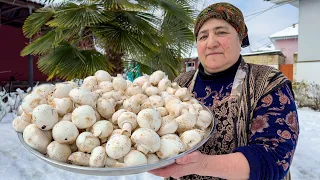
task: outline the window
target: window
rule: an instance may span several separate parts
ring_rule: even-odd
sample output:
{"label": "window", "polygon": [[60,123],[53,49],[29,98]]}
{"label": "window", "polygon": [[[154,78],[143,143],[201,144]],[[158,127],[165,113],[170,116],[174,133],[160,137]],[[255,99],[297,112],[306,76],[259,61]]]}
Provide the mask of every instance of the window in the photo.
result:
{"label": "window", "polygon": [[195,63],[193,62],[188,62],[187,65],[187,67],[194,67],[195,65]]}

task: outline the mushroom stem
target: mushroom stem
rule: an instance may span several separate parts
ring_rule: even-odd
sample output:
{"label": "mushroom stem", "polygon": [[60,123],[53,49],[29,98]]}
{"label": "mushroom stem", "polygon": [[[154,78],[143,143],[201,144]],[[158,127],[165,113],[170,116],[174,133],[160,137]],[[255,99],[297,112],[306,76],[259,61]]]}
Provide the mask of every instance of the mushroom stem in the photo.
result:
{"label": "mushroom stem", "polygon": [[132,127],[131,123],[124,123],[122,129],[122,133],[120,133],[129,137],[131,136],[131,133]]}

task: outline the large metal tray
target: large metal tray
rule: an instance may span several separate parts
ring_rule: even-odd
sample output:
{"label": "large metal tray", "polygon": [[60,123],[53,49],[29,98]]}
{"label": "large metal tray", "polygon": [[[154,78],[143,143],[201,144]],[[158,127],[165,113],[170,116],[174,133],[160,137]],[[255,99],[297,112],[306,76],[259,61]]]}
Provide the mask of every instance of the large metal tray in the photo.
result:
{"label": "large metal tray", "polygon": [[151,170],[165,167],[174,163],[176,159],[184,156],[196,150],[204,144],[212,135],[214,131],[215,127],[215,122],[214,117],[212,113],[208,108],[204,106],[205,109],[211,113],[213,121],[209,127],[206,132],[203,140],[194,147],[176,156],[167,159],[161,160],[155,163],[129,167],[112,168],[104,167],[102,168],[86,167],[60,162],[49,158],[45,155],[40,153],[29,146],[24,142],[23,138],[22,133],[18,133],[18,137],[21,143],[24,147],[26,149],[33,154],[45,162],[55,167],[68,171],[81,174],[101,176],[120,176],[136,174],[146,172]]}

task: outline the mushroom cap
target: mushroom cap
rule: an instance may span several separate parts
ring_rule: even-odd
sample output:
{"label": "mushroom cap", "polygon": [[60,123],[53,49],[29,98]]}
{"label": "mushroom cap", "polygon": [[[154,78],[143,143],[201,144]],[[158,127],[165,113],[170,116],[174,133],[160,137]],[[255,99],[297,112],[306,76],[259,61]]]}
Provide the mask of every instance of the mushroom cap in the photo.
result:
{"label": "mushroom cap", "polygon": [[90,127],[96,122],[96,118],[94,109],[91,106],[87,105],[83,105],[78,107],[72,112],[72,123],[74,123],[77,127],[79,129],[85,129]]}
{"label": "mushroom cap", "polygon": [[52,129],[54,125],[58,122],[58,114],[50,105],[46,104],[42,104],[38,106],[32,111],[32,122],[37,125],[40,129],[44,130],[48,130]]}
{"label": "mushroom cap", "polygon": [[148,154],[146,155],[148,164],[152,164],[158,162],[159,161],[159,157],[157,155],[153,154]]}
{"label": "mushroom cap", "polygon": [[33,109],[39,105],[47,103],[46,99],[41,96],[37,94],[32,93],[30,94],[29,94],[22,100],[21,107],[24,112],[28,114],[32,114]]}
{"label": "mushroom cap", "polygon": [[161,82],[159,81],[164,78],[165,74],[163,71],[158,70],[158,71],[153,72],[150,76],[149,78],[149,82],[153,85],[155,86],[159,84],[157,83]]}
{"label": "mushroom cap", "polygon": [[40,85],[35,87],[32,93],[35,93],[45,98],[51,93],[54,91],[55,86],[52,84],[42,84]]}
{"label": "mushroom cap", "polygon": [[76,144],[78,148],[79,151],[87,153],[91,153],[94,148],[98,146],[100,146],[100,142],[99,138],[95,137],[91,132],[83,132],[77,137],[76,141]]}
{"label": "mushroom cap", "polygon": [[49,140],[43,131],[34,124],[30,124],[24,129],[23,134],[23,138],[26,143],[32,148],[43,154],[46,154],[47,149],[46,149],[50,142]]}
{"label": "mushroom cap", "polygon": [[107,158],[105,148],[101,146],[97,146],[99,147],[96,147],[92,150],[91,155],[89,161],[89,166],[92,167],[103,167],[105,166],[106,156]]}
{"label": "mushroom cap", "polygon": [[145,94],[147,94],[149,96],[156,95],[160,94],[160,90],[156,87],[151,85],[152,86],[147,87],[145,90]]}
{"label": "mushroom cap", "polygon": [[25,121],[21,120],[20,116],[18,116],[12,121],[12,125],[15,131],[19,132],[23,132],[24,130],[30,123]]}
{"label": "mushroom cap", "polygon": [[196,127],[198,127],[200,129],[204,130],[209,127],[212,122],[213,118],[211,114],[211,113],[206,110],[200,110],[199,113],[198,118],[196,123]]}
{"label": "mushroom cap", "polygon": [[153,95],[149,97],[151,103],[154,108],[161,107],[165,106],[164,105],[164,101],[162,97],[158,95]]}
{"label": "mushroom cap", "polygon": [[158,87],[161,92],[166,91],[167,87],[170,87],[171,85],[171,81],[167,78],[163,78],[165,79],[161,79],[158,84]]}
{"label": "mushroom cap", "polygon": [[132,82],[135,84],[139,85],[140,86],[144,86],[142,85],[146,82],[148,82],[149,77],[147,76],[141,76],[137,78]]}
{"label": "mushroom cap", "polygon": [[67,143],[69,144],[75,142],[79,134],[79,130],[77,129],[76,125],[75,125],[70,121],[60,121],[53,127],[52,131],[52,135],[54,140],[60,143]]}
{"label": "mushroom cap", "polygon": [[111,81],[103,81],[101,82],[100,82],[98,86],[99,88],[107,91],[111,91],[114,90],[113,85]]}
{"label": "mushroom cap", "polygon": [[124,112],[122,113],[121,113],[118,119],[118,124],[120,128],[122,128],[124,123],[130,123],[132,127],[132,129],[135,129],[137,126],[137,115],[135,113],[131,112]]}
{"label": "mushroom cap", "polygon": [[70,113],[73,109],[73,103],[71,99],[69,98],[54,98],[53,101],[52,105],[57,112],[59,116],[63,116],[68,113]]}
{"label": "mushroom cap", "polygon": [[116,90],[121,90],[125,91],[127,87],[127,83],[125,79],[119,74],[118,73],[117,77],[114,77],[112,82],[113,84],[113,88]]}
{"label": "mushroom cap", "polygon": [[118,110],[113,114],[111,120],[112,118],[112,123],[117,125],[118,123],[118,119],[120,115],[124,112],[126,112],[126,110],[124,109],[120,109]]}
{"label": "mushroom cap", "polygon": [[48,96],[51,96],[52,100],[54,98],[60,98],[69,97],[69,94],[72,89],[73,89],[73,85],[67,82],[63,82],[61,83],[57,83],[55,86],[54,91]]}
{"label": "mushroom cap", "polygon": [[162,118],[159,112],[155,109],[148,108],[150,109],[144,109],[139,112],[137,117],[137,121],[140,127],[144,128],[148,128],[154,130],[154,131],[158,131],[161,125],[161,120]]}
{"label": "mushroom cap", "polygon": [[145,155],[139,151],[135,150],[131,150],[124,158],[124,164],[127,166],[136,166],[146,164],[148,163],[147,159]]}
{"label": "mushroom cap", "polygon": [[68,162],[75,165],[85,166],[89,166],[89,164],[90,154],[89,154],[82,152],[73,152],[70,156],[69,155]]}
{"label": "mushroom cap", "polygon": [[175,134],[168,134],[163,136],[162,136],[160,140],[160,149],[156,152],[157,156],[161,159],[164,159],[169,158],[175,156],[184,151],[185,151],[185,146],[178,136]]}
{"label": "mushroom cap", "polygon": [[99,95],[95,93],[90,91],[87,89],[80,87],[79,88],[75,88],[70,91],[69,95],[72,101],[75,103],[82,105],[88,105],[94,108],[96,107],[98,96]]}
{"label": "mushroom cap", "polygon": [[106,120],[100,120],[102,121],[97,121],[92,127],[91,131],[93,135],[101,139],[106,138],[110,135],[111,135],[111,134],[113,130],[113,124],[110,122]]}
{"label": "mushroom cap", "polygon": [[154,153],[159,150],[160,146],[160,138],[158,134],[154,131],[150,129],[146,128],[137,128],[139,129],[135,130],[131,136],[131,139],[133,143],[137,149],[145,154],[149,153]]}
{"label": "mushroom cap", "polygon": [[98,101],[97,105],[97,109],[100,115],[106,119],[108,119],[112,117],[112,116],[115,112],[115,105],[113,101],[112,100],[112,99],[99,98]]}
{"label": "mushroom cap", "polygon": [[47,147],[47,153],[49,157],[49,158],[62,162],[67,162],[68,159],[72,152],[71,151],[70,147],[66,144],[62,144],[55,141],[52,141]]}
{"label": "mushroom cap", "polygon": [[186,148],[186,150],[189,150],[190,149],[199,143],[203,138],[204,132],[200,132],[202,131],[195,129],[191,129],[193,130],[188,130],[184,132],[180,135],[180,138],[184,144]]}
{"label": "mushroom cap", "polygon": [[98,87],[98,82],[95,76],[90,76],[86,77],[83,81],[83,83],[81,87],[82,87],[91,91],[96,90]]}
{"label": "mushroom cap", "polygon": [[178,124],[178,127],[177,132],[182,133],[180,132],[184,132],[184,131],[193,129],[196,124],[197,118],[196,116],[189,113],[183,113],[183,114],[176,118],[175,120]]}
{"label": "mushroom cap", "polygon": [[178,128],[178,123],[174,120],[172,116],[168,115],[168,116],[163,117],[160,129],[156,132],[161,136],[162,136],[166,134],[172,134],[176,132]]}
{"label": "mushroom cap", "polygon": [[106,146],[106,152],[108,156],[114,159],[118,159],[123,157],[130,151],[131,147],[131,141],[128,137],[124,135],[114,134],[114,136],[113,134],[107,143]]}
{"label": "mushroom cap", "polygon": [[60,120],[61,121],[70,121],[71,123],[72,119],[72,113],[68,113],[64,115]]}
{"label": "mushroom cap", "polygon": [[112,76],[106,71],[102,70],[98,70],[94,75],[99,83],[102,82],[106,81],[110,81],[112,80]]}

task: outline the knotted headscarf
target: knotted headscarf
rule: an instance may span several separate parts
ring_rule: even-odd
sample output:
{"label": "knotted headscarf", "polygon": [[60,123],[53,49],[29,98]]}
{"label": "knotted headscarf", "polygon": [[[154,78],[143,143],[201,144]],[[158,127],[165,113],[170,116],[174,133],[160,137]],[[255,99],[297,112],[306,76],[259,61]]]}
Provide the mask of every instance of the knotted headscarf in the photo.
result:
{"label": "knotted headscarf", "polygon": [[211,18],[215,18],[224,20],[234,27],[237,32],[238,32],[240,39],[242,42],[242,47],[246,47],[250,45],[249,43],[248,32],[247,28],[245,24],[243,15],[241,11],[236,7],[231,4],[227,3],[216,3],[209,6],[202,11],[198,16],[195,23],[194,30],[194,34],[196,38],[202,25],[206,22],[205,21]]}

